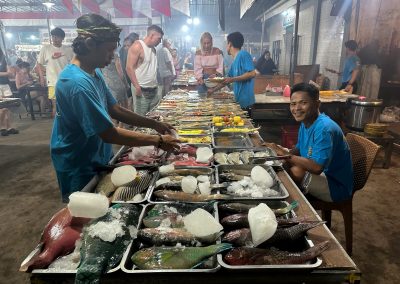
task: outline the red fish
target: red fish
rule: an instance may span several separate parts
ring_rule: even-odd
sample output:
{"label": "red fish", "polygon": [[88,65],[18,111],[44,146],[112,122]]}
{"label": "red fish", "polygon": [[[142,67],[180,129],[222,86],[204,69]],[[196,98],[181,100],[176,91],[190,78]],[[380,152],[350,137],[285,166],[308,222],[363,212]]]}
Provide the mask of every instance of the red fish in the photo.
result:
{"label": "red fish", "polygon": [[72,217],[68,208],[63,208],[54,215],[45,227],[39,244],[42,248],[41,252],[37,254],[27,263],[21,266],[20,271],[26,271],[30,272],[34,269],[40,269],[47,268],[56,258],[67,255],[73,251],[75,247],[75,243],[80,237],[81,232],[84,225],[92,219]]}

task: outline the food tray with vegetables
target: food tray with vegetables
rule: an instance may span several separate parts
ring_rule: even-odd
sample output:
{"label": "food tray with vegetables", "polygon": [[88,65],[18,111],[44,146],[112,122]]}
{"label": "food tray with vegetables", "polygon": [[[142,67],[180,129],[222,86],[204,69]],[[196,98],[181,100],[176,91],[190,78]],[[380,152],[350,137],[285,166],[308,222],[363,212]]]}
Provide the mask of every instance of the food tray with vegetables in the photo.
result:
{"label": "food tray with vegetables", "polygon": [[213,139],[213,146],[216,148],[252,148],[253,144],[250,137],[248,133],[227,133],[215,132],[212,137]]}
{"label": "food tray with vegetables", "polygon": [[121,262],[121,270],[127,273],[161,273],[180,272],[203,273],[215,272],[220,269],[216,257],[216,253],[221,250],[232,247],[228,244],[220,244],[220,232],[223,228],[218,222],[218,214],[215,202],[202,204],[177,203],[155,204],[150,204],[146,205],[140,218],[136,240],[132,241],[125,253]]}
{"label": "food tray with vegetables", "polygon": [[230,201],[218,202],[218,213],[221,225],[224,227],[224,234],[222,237],[222,242],[231,244],[235,247],[231,250],[218,254],[218,261],[223,268],[236,270],[247,269],[312,269],[321,265],[322,261],[318,256],[322,252],[328,248],[328,242],[323,242],[315,246],[307,237],[307,232],[312,229],[323,224],[325,222],[317,221],[312,221],[303,217],[296,217],[295,211],[297,206],[296,200],[289,205],[286,201],[274,201]]}
{"label": "food tray with vegetables", "polygon": [[195,203],[200,202],[207,202],[219,199],[230,198],[226,195],[220,195],[218,190],[219,188],[215,183],[215,176],[213,168],[201,167],[175,167],[172,165],[167,165],[159,168],[159,176],[148,196],[148,200],[150,203],[169,202],[191,202]]}
{"label": "food tray with vegetables", "polygon": [[265,165],[218,165],[215,172],[217,184],[225,184],[225,188],[220,189],[220,194],[228,195],[233,199],[256,199],[254,200],[266,199],[281,200],[286,198],[290,195],[287,190],[271,166]]}

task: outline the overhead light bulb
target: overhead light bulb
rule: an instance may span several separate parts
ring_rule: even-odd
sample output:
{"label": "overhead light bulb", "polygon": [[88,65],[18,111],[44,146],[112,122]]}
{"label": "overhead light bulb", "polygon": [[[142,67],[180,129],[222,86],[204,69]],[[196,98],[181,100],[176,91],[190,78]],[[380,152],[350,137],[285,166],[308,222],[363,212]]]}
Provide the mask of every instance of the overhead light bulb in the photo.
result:
{"label": "overhead light bulb", "polygon": [[181,29],[183,32],[187,32],[189,29],[187,25],[183,25]]}
{"label": "overhead light bulb", "polygon": [[200,21],[198,17],[197,17],[193,19],[193,24],[195,25],[199,25],[200,23]]}
{"label": "overhead light bulb", "polygon": [[193,20],[190,18],[188,19],[187,20],[187,24],[192,24]]}
{"label": "overhead light bulb", "polygon": [[46,6],[47,9],[51,9],[55,4],[56,3],[48,2],[45,2],[41,3],[45,6]]}
{"label": "overhead light bulb", "polygon": [[6,38],[10,39],[11,38],[13,37],[12,33],[8,32],[6,33],[5,34]]}

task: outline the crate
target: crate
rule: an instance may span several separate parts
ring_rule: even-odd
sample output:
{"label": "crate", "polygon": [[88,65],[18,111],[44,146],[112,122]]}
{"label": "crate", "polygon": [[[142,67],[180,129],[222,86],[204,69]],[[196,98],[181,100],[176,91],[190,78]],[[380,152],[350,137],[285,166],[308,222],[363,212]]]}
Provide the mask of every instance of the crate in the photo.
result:
{"label": "crate", "polygon": [[282,141],[281,145],[289,149],[290,149],[294,148],[297,143],[299,125],[286,125],[281,127],[281,136]]}

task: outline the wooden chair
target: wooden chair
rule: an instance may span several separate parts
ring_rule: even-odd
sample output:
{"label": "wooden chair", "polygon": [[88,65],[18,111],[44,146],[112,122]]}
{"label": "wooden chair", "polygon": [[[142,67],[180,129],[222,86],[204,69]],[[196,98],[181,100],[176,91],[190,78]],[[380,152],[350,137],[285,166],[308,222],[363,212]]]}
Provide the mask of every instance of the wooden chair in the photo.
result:
{"label": "wooden chair", "polygon": [[354,176],[353,193],[351,199],[340,202],[326,202],[312,197],[308,199],[314,208],[314,209],[322,211],[322,219],[326,221],[327,226],[331,227],[331,214],[332,210],[340,211],[343,217],[344,221],[346,244],[346,251],[350,256],[352,253],[352,246],[353,236],[352,201],[355,192],[363,188],[366,183],[377,155],[380,146],[365,138],[355,134],[347,133],[346,137],[350,150],[352,159]]}

